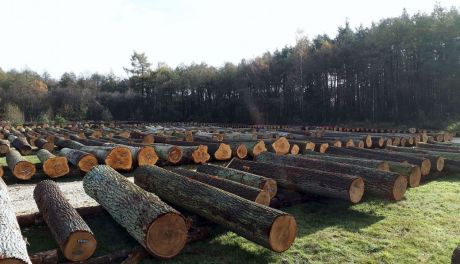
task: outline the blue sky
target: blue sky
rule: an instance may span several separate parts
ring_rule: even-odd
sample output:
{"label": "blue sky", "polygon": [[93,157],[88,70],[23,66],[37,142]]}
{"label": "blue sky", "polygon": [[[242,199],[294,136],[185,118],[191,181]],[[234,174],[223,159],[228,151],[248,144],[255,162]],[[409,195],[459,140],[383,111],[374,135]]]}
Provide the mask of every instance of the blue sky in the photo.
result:
{"label": "blue sky", "polygon": [[124,77],[123,67],[129,65],[129,57],[133,50],[146,53],[152,63],[164,62],[173,67],[181,63],[187,64],[204,62],[211,65],[220,66],[227,62],[238,63],[242,58],[250,59],[263,53],[294,44],[297,30],[302,30],[306,36],[312,38],[316,35],[325,33],[334,36],[338,28],[347,18],[353,27],[366,26],[382,18],[400,15],[405,7],[410,14],[418,12],[431,12],[436,2],[445,7],[455,6],[460,7],[459,0],[387,0],[383,1],[359,0],[331,0],[327,1],[291,0],[189,0],[128,1],[124,0],[0,0],[0,65],[4,70],[29,68],[40,73],[47,71],[54,77],[59,77],[63,72],[70,71],[85,75],[95,72],[104,73],[113,72],[117,75]]}

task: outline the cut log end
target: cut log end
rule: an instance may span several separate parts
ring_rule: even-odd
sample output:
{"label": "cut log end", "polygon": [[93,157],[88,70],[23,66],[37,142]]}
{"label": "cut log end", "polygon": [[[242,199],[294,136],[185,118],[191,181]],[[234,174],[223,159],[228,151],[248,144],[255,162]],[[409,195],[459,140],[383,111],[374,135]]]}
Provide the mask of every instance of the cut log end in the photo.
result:
{"label": "cut log end", "polygon": [[231,147],[227,144],[221,143],[218,148],[216,152],[214,154],[214,158],[217,160],[227,160],[231,158],[232,152]]}
{"label": "cut log end", "polygon": [[4,154],[3,155],[7,153],[8,153],[8,152],[10,149],[11,148],[7,145],[0,145],[0,154]]}
{"label": "cut log end", "polygon": [[285,137],[281,137],[271,144],[273,145],[272,146],[276,153],[276,154],[280,154],[283,155],[289,153],[290,145],[288,141]]}
{"label": "cut log end", "polygon": [[322,143],[320,146],[319,151],[320,149],[320,153],[326,153],[327,149],[329,148],[329,144],[327,143]]}
{"label": "cut log end", "polygon": [[413,167],[410,173],[409,178],[409,186],[411,187],[415,187],[419,186],[421,178],[421,170],[419,166],[413,166]]}
{"label": "cut log end", "polygon": [[178,254],[186,244],[188,231],[186,223],[183,217],[178,214],[174,213],[167,213],[155,219],[148,229],[146,238],[146,242],[147,248],[157,256],[164,258],[171,258]]}
{"label": "cut log end", "polygon": [[96,250],[97,242],[95,238],[91,233],[84,231],[75,231],[69,236],[64,246],[63,251],[64,256],[69,260],[74,261],[82,261],[87,259],[91,257]]}
{"label": "cut log end", "polygon": [[273,198],[277,193],[277,182],[274,180],[270,179],[266,181],[260,187],[260,188],[265,191],[270,195],[270,198]]}
{"label": "cut log end", "polygon": [[368,137],[367,135],[364,139],[365,147],[370,148],[372,147],[372,137],[368,135]]}
{"label": "cut log end", "polygon": [[399,176],[395,181],[393,187],[393,192],[392,190],[393,195],[392,199],[398,201],[402,199],[407,189],[408,182],[406,177],[404,176]]}
{"label": "cut log end", "polygon": [[115,169],[127,170],[131,169],[132,165],[132,157],[131,153],[129,149],[124,147],[114,147],[106,157],[105,160],[105,164]]}
{"label": "cut log end", "polygon": [[338,148],[342,147],[342,142],[340,140],[336,140],[334,141],[333,142],[333,146],[336,147],[340,147]]}
{"label": "cut log end", "polygon": [[47,142],[40,148],[48,150],[50,152],[52,152],[54,149],[54,143],[52,142]]}
{"label": "cut log end", "polygon": [[350,139],[346,141],[345,146],[348,147],[355,147],[354,141],[351,139]]}
{"label": "cut log end", "polygon": [[305,149],[307,150],[314,151],[315,149],[316,144],[312,142],[308,142],[307,144],[306,142],[306,146]]}
{"label": "cut log end", "polygon": [[239,146],[238,144],[236,151],[236,155],[238,158],[243,159],[247,157],[248,152],[247,148],[244,144],[240,144]]}
{"label": "cut log end", "polygon": [[352,203],[357,203],[361,200],[364,193],[364,182],[362,178],[358,178],[354,180],[353,180],[349,190],[349,194],[350,200]]}
{"label": "cut log end", "polygon": [[271,205],[270,204],[271,199],[270,195],[267,191],[263,190],[257,195],[257,196],[254,202],[260,204],[267,206]]}
{"label": "cut log end", "polygon": [[360,148],[364,148],[365,146],[365,145],[364,141],[360,140],[359,139],[357,147]]}
{"label": "cut log end", "polygon": [[289,215],[283,215],[276,218],[273,223],[270,229],[269,236],[269,243],[272,250],[276,252],[282,252],[286,250],[291,246],[295,239],[297,232],[297,225],[294,217]]}
{"label": "cut log end", "polygon": [[63,176],[69,173],[69,168],[67,159],[64,157],[57,156],[55,157],[50,158],[44,162],[43,166],[43,170],[45,174],[52,178],[55,178]]}
{"label": "cut log end", "polygon": [[179,147],[175,146],[172,146],[168,153],[168,161],[172,163],[173,164],[177,164],[182,158],[183,153],[181,149]]}
{"label": "cut log end", "polygon": [[18,179],[24,180],[28,180],[36,173],[36,169],[35,165],[27,161],[20,161],[14,166],[13,173]]}
{"label": "cut log end", "polygon": [[299,154],[300,149],[298,145],[297,144],[293,144],[292,148],[291,146],[290,154],[296,155]]}
{"label": "cut log end", "polygon": [[421,172],[422,176],[425,176],[429,174],[431,168],[431,164],[430,160],[426,159],[424,159],[421,164],[420,169],[421,167]]}
{"label": "cut log end", "polygon": [[157,162],[159,158],[155,151],[153,147],[147,146],[146,147],[142,147],[138,152],[137,157],[137,161],[139,166],[148,165],[155,165]]}
{"label": "cut log end", "polygon": [[98,165],[98,162],[96,157],[90,154],[83,156],[78,163],[78,168],[83,171],[85,172],[89,172],[92,168]]}
{"label": "cut log end", "polygon": [[263,152],[266,152],[267,150],[265,146],[265,143],[262,141],[260,141],[254,145],[252,152],[254,156],[256,156]]}
{"label": "cut log end", "polygon": [[438,157],[440,158],[437,158],[436,165],[436,170],[440,172],[443,171],[444,167],[444,160],[446,160],[442,157]]}
{"label": "cut log end", "polygon": [[199,164],[203,164],[207,162],[210,158],[210,156],[208,153],[208,147],[204,145],[199,145],[197,149],[194,152],[193,150],[192,156],[194,163]]}
{"label": "cut log end", "polygon": [[150,134],[149,134],[145,136],[144,137],[142,141],[143,144],[147,144],[147,145],[155,143],[154,142],[154,135]]}
{"label": "cut log end", "polygon": [[390,171],[390,166],[388,162],[384,161],[380,162],[377,166],[377,169],[383,171]]}

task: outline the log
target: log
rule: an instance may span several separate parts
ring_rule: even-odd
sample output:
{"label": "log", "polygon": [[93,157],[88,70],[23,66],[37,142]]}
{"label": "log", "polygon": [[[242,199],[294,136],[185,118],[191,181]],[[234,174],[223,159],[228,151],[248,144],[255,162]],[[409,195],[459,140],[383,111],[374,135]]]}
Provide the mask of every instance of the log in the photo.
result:
{"label": "log", "polygon": [[13,135],[9,135],[11,136],[8,136],[8,140],[12,143],[10,144],[23,155],[31,155],[32,153],[32,148],[30,144],[28,143],[26,138],[24,137],[17,137]]}
{"label": "log", "polygon": [[92,256],[96,249],[97,242],[93,233],[86,223],[74,208],[70,204],[67,200],[57,184],[50,180],[46,180],[37,184],[34,190],[34,198],[40,213],[41,213],[44,221],[47,225],[66,259],[73,261],[82,261],[87,259]]}
{"label": "log", "polygon": [[414,157],[410,155],[403,155],[399,153],[390,153],[380,152],[376,150],[372,150],[355,148],[337,148],[331,147],[328,151],[329,154],[343,155],[363,158],[384,160],[398,162],[407,162],[411,164],[420,166],[422,176],[428,175],[431,168],[431,164],[430,160],[424,158]]}
{"label": "log", "polygon": [[131,152],[134,164],[137,166],[151,165],[155,165],[157,162],[159,158],[155,151],[154,147],[148,146],[136,147],[127,145],[111,143],[105,143],[104,146],[115,147],[119,146],[128,148]]}
{"label": "log", "polygon": [[251,187],[258,188],[264,190],[268,192],[271,199],[275,196],[277,192],[277,184],[275,180],[269,178],[254,174],[232,169],[210,164],[205,165],[197,166],[197,171],[229,180],[241,183]]}
{"label": "log", "polygon": [[130,170],[132,167],[132,157],[130,149],[123,147],[118,147],[120,146],[115,147],[93,146],[84,146],[79,150],[93,154],[97,158],[99,162],[103,163],[115,169],[126,170]]}
{"label": "log", "polygon": [[2,178],[4,174],[4,171],[3,166],[0,165],[0,178]]}
{"label": "log", "polygon": [[[179,146],[196,146],[200,145],[208,147],[207,148],[207,153],[210,153],[212,158],[216,160],[221,160],[221,161],[230,159],[232,155],[232,151],[229,145],[224,143],[201,142],[197,142],[177,141],[167,141],[168,144],[171,144]],[[200,160],[198,163],[203,163],[207,161],[204,157],[201,162]]]}
{"label": "log", "polygon": [[55,145],[59,147],[60,148],[67,148],[79,150],[83,147],[86,146],[76,141],[68,139],[65,139],[61,137],[56,137],[55,141]]}
{"label": "log", "polygon": [[135,131],[131,131],[130,136],[130,138],[137,139],[141,139],[143,144],[153,144],[155,141],[155,136],[151,133],[147,133],[139,131],[133,130]]}
{"label": "log", "polygon": [[246,158],[248,154],[248,150],[246,146],[247,145],[236,143],[228,143],[228,144],[232,150],[232,157],[236,157],[241,159],[245,159]]}
{"label": "log", "polygon": [[273,141],[267,140],[264,141],[266,145],[267,150],[281,155],[288,154],[290,149],[290,144],[288,140],[284,137],[279,137],[279,138]]}
{"label": "log", "polygon": [[[280,156],[272,155],[269,153],[263,153],[257,157],[257,161],[268,162],[274,163],[280,165],[286,165],[327,172],[337,173],[358,176],[363,178],[367,193],[377,196],[386,198],[397,201],[402,199],[406,191],[408,179],[407,178],[396,173],[378,170],[359,166],[316,159],[307,157],[285,156]],[[244,163],[235,163],[239,165]]]}
{"label": "log", "polygon": [[308,151],[314,151],[315,149],[316,144],[314,142],[310,141],[306,141],[290,140],[289,142],[291,143],[299,146],[299,153],[303,153],[302,154]]}
{"label": "log", "polygon": [[22,264],[20,263],[32,264],[27,252],[26,242],[21,234],[21,230],[17,221],[10,198],[8,194],[7,187],[3,180],[0,179],[0,227],[0,263],[10,264]]}
{"label": "log", "polygon": [[178,254],[186,244],[187,238],[187,229],[185,218],[176,210],[162,201],[155,194],[147,192],[132,183],[122,175],[117,172],[109,166],[99,165],[86,174],[83,180],[83,186],[86,193],[100,204],[114,219],[118,223],[126,229],[129,234],[153,255],[163,258],[171,258]]}
{"label": "log", "polygon": [[260,140],[259,141],[241,142],[240,143],[245,145],[250,156],[253,157],[254,157],[263,152],[267,151],[266,146],[264,141]]}
{"label": "log", "polygon": [[176,164],[180,162],[182,160],[183,152],[178,146],[166,144],[160,144],[156,143],[152,145],[154,148],[159,158],[172,164]]}
{"label": "log", "polygon": [[435,150],[442,151],[450,151],[460,153],[460,148],[455,146],[451,146],[438,144],[428,143],[418,142],[416,146],[420,148]]}
{"label": "log", "polygon": [[45,149],[50,152],[52,152],[54,149],[54,142],[50,142],[45,139],[41,138],[37,138],[34,142],[35,146],[36,146],[40,149]]}
{"label": "log", "polygon": [[296,236],[297,230],[296,222],[294,217],[284,212],[262,205],[252,202],[233,194],[193,180],[188,179],[172,172],[156,166],[146,166],[137,168],[134,172],[135,183],[147,190],[155,193],[172,204],[178,205],[209,220],[219,224],[226,228],[247,239],[272,250],[276,252],[282,252],[288,249],[292,244]]}
{"label": "log", "polygon": [[290,154],[295,155],[299,154],[300,151],[300,147],[296,144],[291,144],[291,146],[289,152]]}
{"label": "log", "polygon": [[185,169],[178,168],[171,170],[180,175],[218,188],[223,190],[237,195],[248,200],[264,205],[269,206],[271,198],[269,193],[261,189],[249,186],[233,181],[207,174],[193,171]]}
{"label": "log", "polygon": [[35,165],[28,161],[17,151],[13,149],[11,150],[10,150],[6,156],[6,160],[7,164],[13,175],[17,178],[21,180],[28,180],[36,173],[36,169]]}
{"label": "log", "polygon": [[[441,155],[434,155],[426,153],[412,153],[411,155],[418,157],[429,159],[431,163],[434,166],[431,166],[431,170],[434,172],[435,171],[441,172],[444,168],[445,158]],[[400,153],[402,152],[398,150],[403,148],[402,147],[398,148],[398,147],[387,146],[386,151],[387,151],[395,153]],[[407,152],[405,152],[404,155],[407,155]]]}
{"label": "log", "polygon": [[[309,151],[311,152],[306,152],[304,155],[311,158],[329,161],[349,164],[376,169],[384,171],[390,171],[389,161],[366,159],[356,158],[350,157],[336,156],[318,153],[319,152],[313,152]],[[298,157],[302,157],[304,156],[300,156]]]}
{"label": "log", "polygon": [[0,155],[3,156],[7,154],[9,152],[10,148],[10,142],[8,140],[0,139]]}
{"label": "log", "polygon": [[181,163],[187,164],[188,163],[202,164],[207,162],[210,158],[210,156],[208,152],[207,146],[203,145],[198,145],[196,146],[179,146],[179,147],[182,151],[182,156]]}
{"label": "log", "polygon": [[302,168],[281,164],[277,164],[262,162],[258,162],[233,159],[227,167],[256,174],[275,179],[280,186],[284,188],[296,191],[301,191],[306,193],[345,200],[354,203],[358,203],[361,199],[364,192],[364,183],[361,177],[349,175]]}
{"label": "log", "polygon": [[66,157],[71,164],[77,167],[82,171],[87,172],[89,171],[98,164],[97,158],[92,154],[79,150],[72,149],[66,148],[64,148],[60,150],[60,155]]}
{"label": "log", "polygon": [[65,175],[69,173],[70,169],[69,170],[68,162],[66,157],[58,156],[56,156],[45,149],[40,149],[36,154],[38,158],[42,164],[42,168],[46,175],[52,178],[57,178]]}
{"label": "log", "polygon": [[452,264],[460,264],[460,246],[456,248],[453,253],[451,261]]}

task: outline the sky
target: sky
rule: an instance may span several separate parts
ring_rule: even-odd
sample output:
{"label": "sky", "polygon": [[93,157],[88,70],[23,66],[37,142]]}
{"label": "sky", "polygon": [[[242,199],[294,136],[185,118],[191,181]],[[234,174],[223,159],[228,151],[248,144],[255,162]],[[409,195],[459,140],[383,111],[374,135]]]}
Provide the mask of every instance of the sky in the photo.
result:
{"label": "sky", "polygon": [[78,75],[89,75],[95,72],[104,74],[112,72],[121,77],[127,77],[122,67],[128,67],[130,63],[129,58],[133,51],[145,52],[152,64],[165,63],[173,67],[183,63],[187,65],[202,62],[215,66],[221,66],[226,62],[238,63],[243,58],[250,59],[260,55],[267,51],[272,51],[294,44],[299,31],[309,38],[326,33],[332,37],[336,35],[337,30],[347,19],[354,28],[360,25],[368,26],[383,18],[399,16],[404,8],[412,15],[417,12],[430,13],[436,3],[448,8],[452,6],[460,7],[460,2],[455,0],[278,0],[112,0],[0,0],[0,66],[3,70],[18,69],[30,69],[42,74],[45,70],[57,79],[65,72],[73,71]]}

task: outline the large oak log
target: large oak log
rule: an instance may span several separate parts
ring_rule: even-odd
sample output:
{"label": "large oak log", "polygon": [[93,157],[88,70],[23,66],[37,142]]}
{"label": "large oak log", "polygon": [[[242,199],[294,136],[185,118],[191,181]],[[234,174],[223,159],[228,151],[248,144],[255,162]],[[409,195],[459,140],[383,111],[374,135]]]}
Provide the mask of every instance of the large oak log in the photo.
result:
{"label": "large oak log", "polygon": [[65,156],[71,164],[77,167],[82,171],[87,172],[89,171],[98,164],[97,158],[92,154],[79,150],[72,149],[66,148],[64,148],[60,150],[60,155]]}
{"label": "large oak log", "polygon": [[10,148],[10,143],[9,141],[4,139],[0,139],[0,155],[3,156],[7,154],[9,152]]}
{"label": "large oak log", "polygon": [[314,142],[310,141],[305,141],[293,140],[289,140],[290,144],[291,143],[299,146],[299,153],[303,153],[302,154],[308,151],[314,151],[315,149],[316,144]]}
{"label": "large oak log", "polygon": [[176,164],[180,162],[182,160],[183,152],[178,146],[167,144],[161,144],[155,143],[153,146],[156,152],[160,159],[168,162],[172,164]]}
{"label": "large oak log", "polygon": [[45,180],[36,185],[34,192],[34,196],[38,209],[56,241],[62,251],[65,258],[71,261],[82,261],[91,257],[96,249],[97,242],[93,233],[86,223],[66,199],[64,195],[56,183],[50,180]]}
{"label": "large oak log", "polygon": [[341,199],[356,203],[360,201],[364,192],[364,183],[361,177],[337,173],[328,172],[278,164],[233,159],[228,166],[228,167],[272,178],[276,180],[279,186],[292,190],[328,197]]}
{"label": "large oak log", "polygon": [[276,153],[281,155],[288,154],[290,149],[290,144],[288,140],[284,137],[280,137],[277,139],[272,141],[268,140],[265,140],[266,147],[268,151]]}
{"label": "large oak log", "polygon": [[285,156],[279,156],[268,153],[263,153],[257,157],[257,161],[270,162],[283,165],[295,166],[308,169],[359,176],[364,180],[367,193],[382,197],[388,198],[392,200],[401,200],[406,191],[408,179],[407,178],[396,173],[378,170],[360,166],[317,159],[307,157]]}
{"label": "large oak log", "polygon": [[430,171],[431,167],[431,163],[429,159],[422,158],[416,157],[409,155],[403,155],[399,153],[388,153],[382,152],[375,150],[362,149],[356,148],[337,148],[331,147],[328,151],[328,153],[333,154],[349,156],[365,158],[370,159],[375,159],[391,161],[400,162],[407,162],[411,164],[420,166],[422,176],[428,175]]}
{"label": "large oak log", "polygon": [[45,149],[51,152],[54,150],[54,142],[50,142],[43,138],[37,138],[34,142],[35,146],[36,146],[40,149]]}
{"label": "large oak log", "polygon": [[241,183],[246,185],[264,190],[268,192],[272,198],[276,195],[277,191],[277,185],[276,181],[270,178],[265,177],[233,169],[210,164],[206,164],[197,167],[197,171],[200,172],[220,177],[226,179]]}
{"label": "large oak log", "polygon": [[267,151],[264,141],[260,140],[258,141],[254,141],[242,142],[238,142],[245,145],[247,149],[248,154],[252,157],[254,157],[263,152]]}
{"label": "large oak log", "polygon": [[[167,143],[179,146],[195,146],[202,145],[207,147],[207,153],[211,154],[211,157],[216,160],[226,160],[230,159],[232,155],[232,151],[229,145],[224,143],[201,142],[196,142],[178,141],[167,141]],[[197,163],[203,163],[207,161],[203,159],[203,161]]]}
{"label": "large oak log", "polygon": [[247,157],[248,153],[248,151],[246,145],[238,143],[228,143],[228,144],[232,150],[232,157],[236,157],[241,159],[245,159]]}
{"label": "large oak log", "polygon": [[1,178],[0,180],[0,228],[0,263],[11,264],[19,264],[24,263],[31,264],[27,251],[26,242],[21,234],[21,230],[17,221],[12,204],[7,191],[7,186]]}
{"label": "large oak log", "polygon": [[171,171],[194,180],[196,180],[234,194],[257,203],[269,206],[271,198],[269,193],[261,189],[249,186],[233,181],[207,174],[193,171],[185,169],[178,168]]}
{"label": "large oak log", "polygon": [[17,137],[13,135],[9,135],[8,138],[8,139],[13,147],[17,150],[23,155],[28,155],[32,154],[32,148],[25,137]]}
{"label": "large oak log", "polygon": [[208,150],[207,146],[203,145],[199,145],[195,146],[178,146],[182,151],[182,156],[181,163],[185,163],[183,164],[190,163],[201,164],[205,163],[210,159],[210,155],[208,154]]}
{"label": "large oak log", "polygon": [[93,154],[97,158],[99,162],[103,163],[115,169],[126,170],[130,170],[132,167],[132,157],[130,149],[123,147],[118,146],[116,147],[94,146],[84,146],[79,150]]}
{"label": "large oak log", "polygon": [[148,146],[136,147],[127,145],[110,143],[105,143],[104,146],[115,147],[119,146],[121,147],[125,147],[129,149],[133,158],[133,160],[136,166],[152,165],[156,164],[159,158],[155,151],[154,147]]}
{"label": "large oak log", "polygon": [[11,150],[10,150],[6,156],[6,161],[9,168],[14,176],[19,179],[24,180],[28,180],[35,174],[36,170],[36,169],[35,165],[28,161],[17,151],[13,149]]}
{"label": "large oak log", "polygon": [[68,162],[66,157],[58,156],[56,156],[45,149],[40,149],[36,154],[38,158],[42,164],[42,168],[46,175],[47,175],[52,178],[55,178],[63,176],[69,173],[70,169],[69,170]]}
{"label": "large oak log", "polygon": [[176,210],[162,201],[155,194],[145,191],[108,166],[99,165],[86,174],[83,180],[83,185],[85,192],[105,208],[114,219],[118,223],[126,229],[130,235],[152,254],[164,258],[171,258],[178,254],[184,246],[187,240],[187,229],[185,218]]}
{"label": "large oak log", "polygon": [[137,168],[134,172],[135,183],[147,190],[155,193],[169,202],[180,206],[221,225],[242,236],[252,241],[270,249],[276,252],[282,252],[288,249],[294,241],[297,230],[296,222],[293,216],[278,210],[252,202],[233,194],[194,180],[191,180],[156,166],[146,166]]}
{"label": "large oak log", "polygon": [[85,145],[73,140],[62,138],[64,137],[56,137],[55,140],[55,145],[59,147],[60,148],[67,148],[74,149],[78,150],[85,146]]}

